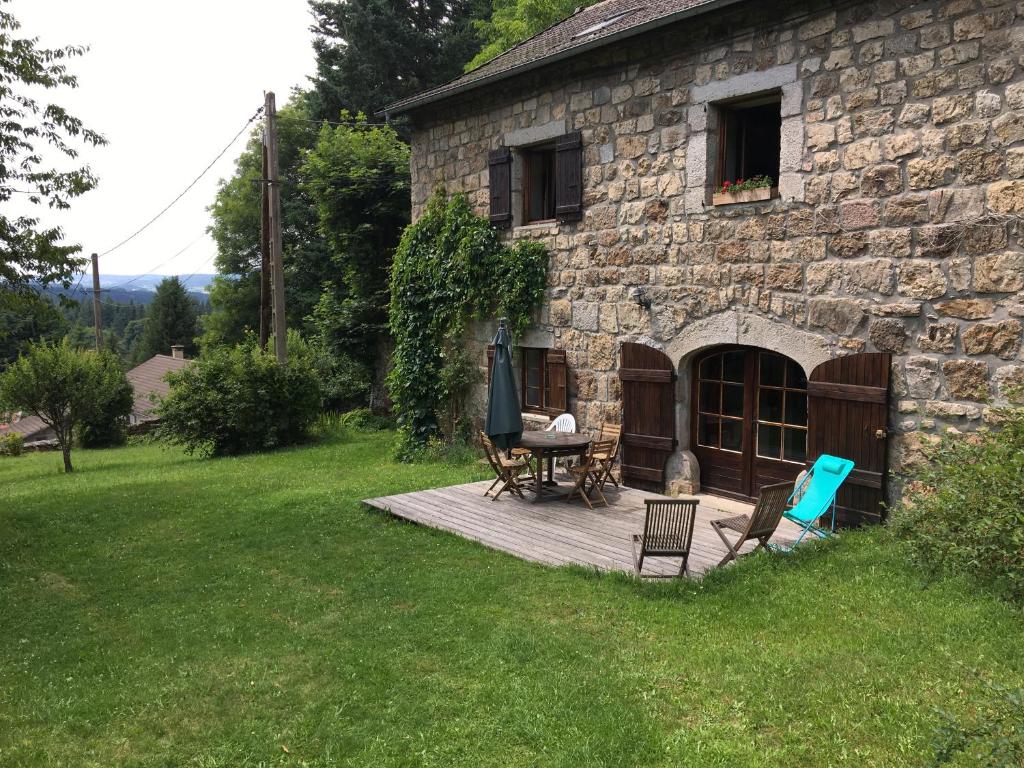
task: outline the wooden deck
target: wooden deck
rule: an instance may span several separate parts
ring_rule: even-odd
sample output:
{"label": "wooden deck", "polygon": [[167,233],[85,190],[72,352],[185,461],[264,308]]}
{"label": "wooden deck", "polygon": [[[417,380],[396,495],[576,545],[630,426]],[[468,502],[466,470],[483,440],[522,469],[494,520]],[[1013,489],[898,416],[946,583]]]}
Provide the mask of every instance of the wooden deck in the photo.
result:
{"label": "wooden deck", "polygon": [[[447,531],[526,560],[556,566],[574,564],[606,571],[633,572],[631,534],[642,532],[644,519],[644,500],[658,495],[628,488],[605,490],[610,505],[589,510],[578,500],[571,503],[555,500],[539,504],[525,502],[504,493],[497,501],[483,495],[490,481],[472,483],[365,500],[365,504],[409,521]],[[717,565],[728,551],[710,525],[711,520],[748,511],[750,506],[732,500],[704,495],[700,497],[688,570],[690,576],[700,576]],[[647,558],[644,567],[645,575],[675,575],[678,571],[678,559]],[[772,541],[776,543],[790,543],[798,536],[799,528],[784,519]],[[742,551],[749,551],[754,545],[748,543]]]}

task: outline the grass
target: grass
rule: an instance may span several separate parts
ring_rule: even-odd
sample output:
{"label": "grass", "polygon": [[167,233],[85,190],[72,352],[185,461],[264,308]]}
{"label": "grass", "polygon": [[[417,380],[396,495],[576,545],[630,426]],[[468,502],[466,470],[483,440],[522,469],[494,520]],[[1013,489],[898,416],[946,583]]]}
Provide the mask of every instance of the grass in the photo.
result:
{"label": "grass", "polygon": [[987,700],[989,680],[1019,687],[1024,679],[1024,620],[1018,611],[953,581],[923,583],[880,530],[856,534],[788,558],[755,557],[694,584],[640,584],[625,578],[531,565],[440,532],[396,522],[362,507],[359,499],[474,479],[475,465],[401,465],[390,462],[388,433],[356,433],[272,455],[200,461],[156,446],[76,453],[76,474],[63,477],[54,453],[0,460],[0,765],[7,766],[819,766],[928,766],[940,707],[968,717]]}

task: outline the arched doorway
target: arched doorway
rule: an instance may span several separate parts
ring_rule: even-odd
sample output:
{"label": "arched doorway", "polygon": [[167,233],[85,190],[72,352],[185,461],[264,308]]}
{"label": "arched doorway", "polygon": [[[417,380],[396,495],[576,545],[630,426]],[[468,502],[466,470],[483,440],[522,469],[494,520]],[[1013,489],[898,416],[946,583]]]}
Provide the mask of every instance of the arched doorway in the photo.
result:
{"label": "arched doorway", "polygon": [[691,445],[700,467],[700,483],[703,490],[747,499],[756,497],[762,485],[794,480],[805,465],[808,450],[807,377],[802,367],[794,360],[770,350],[747,346],[729,345],[712,348],[697,355],[692,363],[691,424]]}

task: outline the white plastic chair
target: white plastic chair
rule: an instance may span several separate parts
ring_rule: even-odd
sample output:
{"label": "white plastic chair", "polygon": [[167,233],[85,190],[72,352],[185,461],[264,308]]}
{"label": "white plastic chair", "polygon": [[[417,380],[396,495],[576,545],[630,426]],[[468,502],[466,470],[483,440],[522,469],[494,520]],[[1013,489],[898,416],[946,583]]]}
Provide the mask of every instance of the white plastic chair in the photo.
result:
{"label": "white plastic chair", "polygon": [[[545,431],[549,432],[553,431],[563,433],[575,433],[577,430],[576,422],[572,414],[564,413],[554,419],[550,424],[545,427]],[[572,457],[559,457],[555,459],[556,466],[560,463],[563,468],[567,471],[572,461]]]}
{"label": "white plastic chair", "polygon": [[570,413],[563,413],[554,419],[550,424],[545,427],[545,431],[554,431],[564,433],[573,433],[577,432],[575,418]]}

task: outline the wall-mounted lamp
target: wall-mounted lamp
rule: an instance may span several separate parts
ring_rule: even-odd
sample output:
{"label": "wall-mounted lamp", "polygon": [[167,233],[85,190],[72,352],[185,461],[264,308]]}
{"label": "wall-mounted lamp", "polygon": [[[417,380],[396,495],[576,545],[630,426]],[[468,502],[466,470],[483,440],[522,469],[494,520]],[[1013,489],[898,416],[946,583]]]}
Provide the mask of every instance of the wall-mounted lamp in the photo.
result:
{"label": "wall-mounted lamp", "polygon": [[630,293],[630,296],[638,306],[640,306],[646,310],[650,310],[652,306],[652,301],[650,297],[647,293],[646,288],[641,286],[633,288]]}

